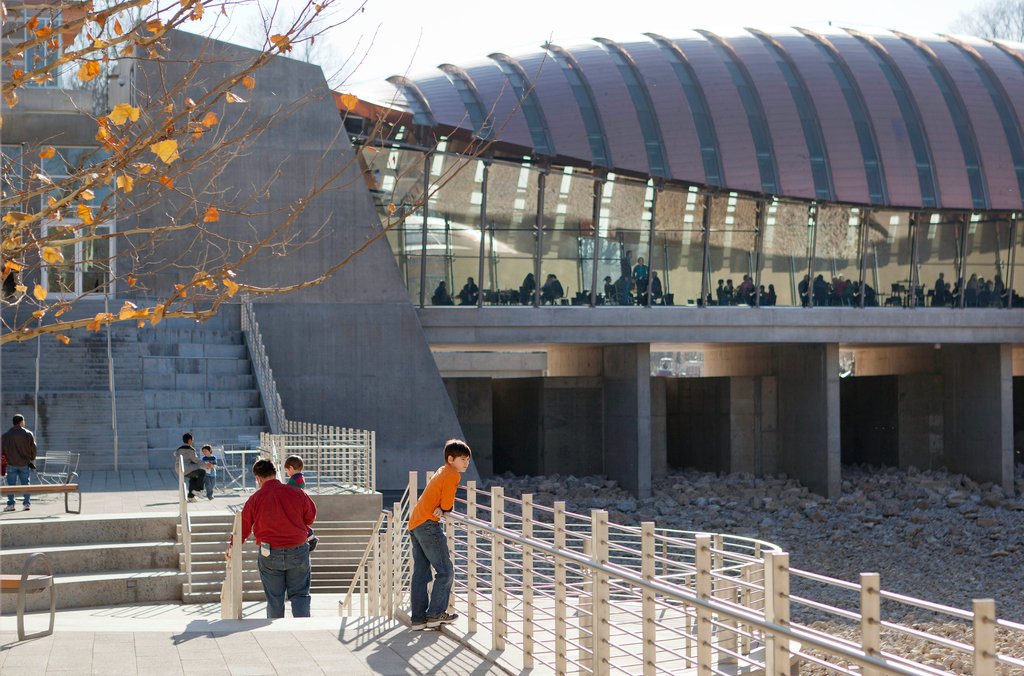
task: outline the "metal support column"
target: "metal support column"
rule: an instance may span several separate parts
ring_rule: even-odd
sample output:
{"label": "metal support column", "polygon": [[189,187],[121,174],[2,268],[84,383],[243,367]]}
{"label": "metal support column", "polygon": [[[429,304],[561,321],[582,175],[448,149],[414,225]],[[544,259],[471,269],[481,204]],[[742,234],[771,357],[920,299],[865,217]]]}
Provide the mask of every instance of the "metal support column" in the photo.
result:
{"label": "metal support column", "polygon": [[763,265],[763,246],[764,232],[767,214],[767,202],[764,200],[758,200],[756,208],[755,221],[755,279],[754,283],[755,287],[755,307],[760,307],[761,293],[761,285]]}
{"label": "metal support column", "polygon": [[480,219],[480,238],[479,261],[477,285],[478,289],[477,307],[482,307],[484,298],[485,251],[487,236],[487,202],[489,171],[491,161],[485,158],[483,165],[481,192]]}
{"label": "metal support column", "polygon": [[1018,228],[1018,222],[1019,214],[1015,213],[1011,215],[1009,238],[1008,263],[1008,272],[1005,290],[1007,295],[1006,308],[1013,309],[1014,287],[1014,273],[1016,249],[1016,243]]}
{"label": "metal support column", "polygon": [[710,193],[705,193],[704,200],[702,222],[702,245],[703,251],[702,260],[701,295],[698,301],[698,307],[705,307],[707,303],[708,288],[709,260],[709,235],[711,219],[711,212],[713,204],[713,195]]}
{"label": "metal support column", "polygon": [[962,310],[965,306],[967,277],[967,268],[966,261],[970,222],[970,213],[961,214],[960,261],[959,269],[957,275],[960,293],[958,300],[958,305]]}
{"label": "metal support column", "polygon": [[[599,269],[599,260],[601,244],[600,229],[601,203],[603,198],[604,174],[595,176],[593,192],[592,227],[593,232],[592,239],[593,250],[592,255],[592,278],[590,294],[590,307],[596,307]],[[608,299],[604,298],[606,304]]]}
{"label": "metal support column", "polygon": [[648,259],[648,273],[645,304],[649,309],[652,304],[652,284],[654,268],[653,266],[656,222],[656,216],[658,196],[662,188],[660,181],[655,184],[652,196],[651,213],[649,228]]}
{"label": "metal support column", "polygon": [[425,306],[426,294],[426,266],[428,223],[429,196],[430,176],[430,166],[432,157],[432,153],[426,153],[424,156],[423,173],[423,184],[422,203],[421,207],[422,213],[421,243],[420,262],[420,279],[419,304],[421,308]]}
{"label": "metal support column", "polygon": [[917,289],[919,282],[918,257],[919,237],[921,221],[921,216],[920,212],[911,212],[910,217],[911,241],[911,249],[910,272],[908,276],[910,284],[910,299],[908,303],[909,307],[913,308],[917,308]]}
{"label": "metal support column", "polygon": [[866,277],[867,255],[868,255],[867,249],[869,238],[869,232],[871,212],[868,208],[863,213],[860,223],[860,253],[859,276],[859,293],[858,304],[860,308],[865,308],[866,290],[866,286],[867,282]]}
{"label": "metal support column", "polygon": [[544,212],[544,198],[546,183],[546,179],[548,171],[546,167],[540,169],[538,178],[537,197],[536,228],[536,245],[534,265],[534,271],[535,285],[533,303],[534,307],[539,307],[541,303],[541,288],[542,284],[541,279],[541,263],[543,247]]}
{"label": "metal support column", "polygon": [[807,289],[808,297],[808,307],[813,308],[815,299],[814,296],[814,257],[816,249],[817,223],[817,203],[812,203],[808,208],[808,221],[807,226],[810,231],[807,261],[807,267],[808,285]]}

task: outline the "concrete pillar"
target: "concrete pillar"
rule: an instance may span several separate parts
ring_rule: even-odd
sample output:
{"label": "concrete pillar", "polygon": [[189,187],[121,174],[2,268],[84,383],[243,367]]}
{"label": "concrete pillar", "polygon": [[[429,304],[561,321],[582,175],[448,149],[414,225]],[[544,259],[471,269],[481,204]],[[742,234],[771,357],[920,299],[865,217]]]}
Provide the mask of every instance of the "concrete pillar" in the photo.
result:
{"label": "concrete pillar", "polygon": [[651,459],[650,350],[648,344],[607,346],[603,348],[604,472],[610,478],[618,481],[621,486],[641,499],[651,495]]}
{"label": "concrete pillar", "polygon": [[487,478],[493,475],[493,403],[491,378],[455,378],[445,379],[445,386],[458,418],[465,440],[473,451],[473,462],[481,478]]}
{"label": "concrete pillar", "polygon": [[939,395],[942,391],[942,377],[937,374],[906,374],[898,376],[898,443],[899,467],[904,469],[912,466],[922,470],[940,468],[943,464],[943,430],[942,399]]}
{"label": "concrete pillar", "polygon": [[943,454],[945,466],[952,471],[964,473],[979,481],[996,483],[1006,490],[1013,490],[1013,446],[1012,345],[958,345],[944,344],[941,350],[940,362],[943,379],[943,421],[944,433]]}
{"label": "concrete pillar", "polygon": [[812,491],[831,498],[839,495],[841,483],[841,466],[838,344],[796,344],[776,347],[776,374],[778,386],[778,470],[800,481]]}
{"label": "concrete pillar", "polygon": [[729,378],[729,471],[751,473],[757,475],[777,472],[777,420],[776,381],[774,377],[746,376]]}
{"label": "concrete pillar", "polygon": [[602,456],[595,450],[601,448],[602,438],[602,383],[600,378],[574,377],[549,377],[542,379],[541,392],[540,445],[541,473],[548,475],[555,474],[584,476],[603,473]]}
{"label": "concrete pillar", "polygon": [[651,380],[651,469],[653,477],[664,477],[668,471],[667,452],[667,422],[666,409],[667,385],[670,379],[655,377]]}

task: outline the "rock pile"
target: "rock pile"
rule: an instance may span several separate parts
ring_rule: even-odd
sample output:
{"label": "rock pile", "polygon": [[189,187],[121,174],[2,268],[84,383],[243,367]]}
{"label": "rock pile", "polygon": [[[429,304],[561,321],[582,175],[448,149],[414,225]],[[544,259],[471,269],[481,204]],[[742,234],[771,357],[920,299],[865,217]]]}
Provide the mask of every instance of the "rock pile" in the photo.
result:
{"label": "rock pile", "polygon": [[[950,472],[844,467],[841,495],[831,501],[812,493],[796,481],[783,476],[754,477],[748,474],[719,475],[694,471],[672,472],[655,482],[651,498],[636,499],[604,477],[543,476],[539,477],[498,476],[489,483],[503,486],[510,497],[532,492],[537,503],[549,505],[556,500],[566,500],[571,511],[586,514],[592,509],[607,509],[611,521],[627,525],[654,520],[659,527],[746,535],[773,542],[789,553],[792,567],[855,582],[861,572],[879,572],[884,589],[968,610],[973,598],[995,598],[999,617],[1024,623],[1024,586],[1020,583],[1024,559],[1024,469],[1018,466],[1014,492]],[[886,620],[929,622],[936,618],[886,602],[882,609]],[[856,608],[857,598],[849,592],[827,588],[813,598],[844,607]]]}

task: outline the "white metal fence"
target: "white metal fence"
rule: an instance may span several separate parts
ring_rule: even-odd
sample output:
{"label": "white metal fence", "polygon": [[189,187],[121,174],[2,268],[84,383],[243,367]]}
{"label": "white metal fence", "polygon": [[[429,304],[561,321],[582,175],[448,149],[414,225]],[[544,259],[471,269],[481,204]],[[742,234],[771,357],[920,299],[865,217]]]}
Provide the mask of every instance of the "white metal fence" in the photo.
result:
{"label": "white metal fence", "polygon": [[[976,600],[969,611],[882,590],[878,574],[864,573],[857,582],[848,582],[790,567],[788,555],[769,543],[721,535],[658,530],[652,522],[633,528],[610,523],[605,511],[594,510],[589,516],[571,513],[559,502],[552,507],[537,506],[527,494],[520,501],[504,497],[501,487],[482,492],[470,481],[461,514],[453,513],[445,520],[456,571],[452,602],[464,617],[456,627],[465,640],[479,642],[514,668],[567,674],[718,674],[752,672],[785,675],[796,665],[823,673],[856,674],[1022,673],[1024,659],[1011,653],[1024,637],[1024,625],[997,619],[993,600]],[[412,474],[406,494],[378,520],[377,537],[370,543],[341,609],[342,613],[404,617],[412,568],[407,522],[418,495],[416,474]],[[904,622],[908,609],[927,613],[931,622]],[[830,599],[845,591],[850,602],[840,605]],[[961,638],[949,637],[959,628]]]}
{"label": "white metal fence", "polygon": [[247,298],[241,301],[241,326],[248,349],[250,358],[261,396],[271,432],[276,434],[285,431],[286,418],[282,403],[263,343],[261,335],[251,301]]}
{"label": "white metal fence", "polygon": [[320,491],[331,490],[370,492],[375,491],[375,431],[285,421],[285,434],[261,433],[260,448],[271,456],[279,471],[283,473],[283,464],[289,455],[297,455],[302,458],[307,489]]}

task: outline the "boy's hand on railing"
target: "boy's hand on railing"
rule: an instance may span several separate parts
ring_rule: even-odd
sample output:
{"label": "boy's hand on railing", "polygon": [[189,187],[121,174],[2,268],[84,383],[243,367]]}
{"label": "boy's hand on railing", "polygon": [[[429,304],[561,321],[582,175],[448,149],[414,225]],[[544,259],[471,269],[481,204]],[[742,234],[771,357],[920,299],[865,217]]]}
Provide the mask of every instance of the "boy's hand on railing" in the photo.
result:
{"label": "boy's hand on railing", "polygon": [[226,562],[231,560],[231,547],[229,547],[225,552],[224,554]]}
{"label": "boy's hand on railing", "polygon": [[436,507],[433,513],[433,516],[437,517],[439,519],[443,518],[444,514],[443,510],[439,507]]}

